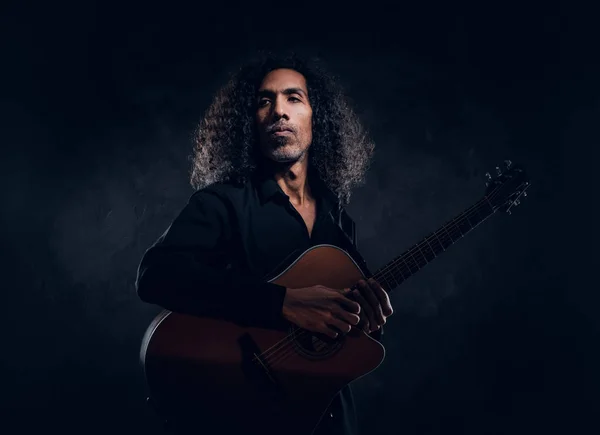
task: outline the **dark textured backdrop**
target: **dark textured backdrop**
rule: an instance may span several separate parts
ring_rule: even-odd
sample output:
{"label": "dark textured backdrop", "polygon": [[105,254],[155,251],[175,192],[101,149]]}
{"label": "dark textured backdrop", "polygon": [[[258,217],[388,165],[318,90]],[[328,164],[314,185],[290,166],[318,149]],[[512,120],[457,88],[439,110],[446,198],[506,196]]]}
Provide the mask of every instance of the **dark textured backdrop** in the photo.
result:
{"label": "dark textured backdrop", "polygon": [[[246,54],[259,47],[292,47],[321,55],[340,78],[378,147],[367,185],[356,191],[349,209],[358,224],[359,244],[367,261],[374,270],[481,197],[484,189],[484,173],[507,157],[526,166],[533,182],[529,197],[510,215],[495,216],[399,289],[392,300],[396,311],[386,327],[387,358],[378,371],[356,382],[361,424],[369,433],[438,434],[533,434],[564,430],[568,433],[591,433],[599,429],[593,417],[598,405],[597,296],[576,297],[567,290],[566,261],[580,251],[566,250],[563,218],[565,161],[590,162],[593,144],[584,131],[599,120],[594,39],[563,5],[549,2],[539,7],[499,5],[434,5],[383,7],[346,6],[329,12],[307,6],[273,3],[243,8],[230,4],[219,7],[138,4],[22,2],[2,12],[2,159],[0,163],[3,299],[1,410],[7,414],[2,433],[160,433],[145,404],[138,352],[142,333],[159,308],[139,302],[133,286],[137,264],[145,249],[164,231],[192,193],[187,181],[192,130],[228,72]],[[588,146],[575,152],[575,142]]]}

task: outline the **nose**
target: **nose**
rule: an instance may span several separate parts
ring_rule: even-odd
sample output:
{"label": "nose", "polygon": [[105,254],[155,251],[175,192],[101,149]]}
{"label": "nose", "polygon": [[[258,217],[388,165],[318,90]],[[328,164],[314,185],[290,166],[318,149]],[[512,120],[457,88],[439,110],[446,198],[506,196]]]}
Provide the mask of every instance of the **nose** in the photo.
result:
{"label": "nose", "polygon": [[273,105],[273,115],[276,120],[282,118],[290,119],[289,118],[287,111],[285,103],[284,105],[285,97],[286,96],[284,96],[276,98],[275,102]]}

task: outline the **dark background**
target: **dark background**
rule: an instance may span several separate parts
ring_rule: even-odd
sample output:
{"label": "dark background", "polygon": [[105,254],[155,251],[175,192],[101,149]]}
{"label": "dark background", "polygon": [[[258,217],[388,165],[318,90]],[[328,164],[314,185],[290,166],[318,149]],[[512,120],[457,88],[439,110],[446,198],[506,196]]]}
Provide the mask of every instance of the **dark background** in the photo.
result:
{"label": "dark background", "polygon": [[575,10],[572,4],[486,4],[341,5],[325,10],[323,4],[195,5],[70,2],[20,2],[2,8],[2,159],[0,163],[3,299],[1,406],[3,433],[160,433],[160,428],[144,404],[144,385],[138,359],[140,338],[159,308],[139,302],[133,286],[137,265],[145,249],[162,233],[193,193],[187,180],[192,131],[229,71],[256,48],[298,48],[321,56],[339,77],[378,147],[366,185],[356,191],[348,210],[358,223],[360,251],[374,270],[480,198],[484,190],[484,173],[508,158],[525,166],[533,182],[529,196],[512,214],[493,217],[393,294],[394,315],[385,327],[386,360],[377,371],[355,382],[361,424],[366,433],[465,434],[598,433],[598,296],[580,272],[593,270],[584,262],[593,228],[594,196],[585,192],[584,176],[594,176],[595,129],[599,119],[597,39],[592,11]]}

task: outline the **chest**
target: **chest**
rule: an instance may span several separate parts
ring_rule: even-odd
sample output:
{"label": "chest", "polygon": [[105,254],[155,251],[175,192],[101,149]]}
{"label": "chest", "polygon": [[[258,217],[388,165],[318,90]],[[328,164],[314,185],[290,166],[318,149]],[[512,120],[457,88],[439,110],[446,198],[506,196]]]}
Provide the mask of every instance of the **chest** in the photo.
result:
{"label": "chest", "polygon": [[298,213],[301,217],[303,221],[305,226],[306,226],[309,237],[313,235],[312,234],[317,214],[316,207],[317,206],[313,203],[307,206],[292,206]]}
{"label": "chest", "polygon": [[321,244],[330,244],[341,247],[343,242],[343,235],[332,218],[321,208],[314,205],[310,207],[295,207],[289,202],[285,203],[272,201],[261,207],[246,210],[238,215],[237,221],[239,228],[235,231],[239,236],[235,237],[232,251],[239,257],[240,264],[245,265],[252,272],[260,276],[270,275],[273,271],[295,259],[299,254],[313,246]]}

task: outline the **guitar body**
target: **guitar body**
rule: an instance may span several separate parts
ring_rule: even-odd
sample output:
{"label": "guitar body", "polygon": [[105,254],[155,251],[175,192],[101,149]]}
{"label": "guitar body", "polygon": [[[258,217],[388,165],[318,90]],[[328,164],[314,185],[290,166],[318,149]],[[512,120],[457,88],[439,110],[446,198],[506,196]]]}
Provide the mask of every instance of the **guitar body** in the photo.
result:
{"label": "guitar body", "polygon": [[[357,327],[334,340],[302,330],[291,324],[288,331],[247,327],[217,319],[185,315],[163,311],[148,328],[142,343],[141,358],[151,399],[166,419],[186,433],[200,433],[203,428],[210,428],[209,434],[224,433],[310,435],[322,419],[332,399],[344,386],[377,368],[386,354],[383,346]],[[506,159],[504,172],[496,166],[497,177],[493,178],[487,172],[486,193],[480,200],[374,273],[372,277],[383,285],[388,293],[441,254],[485,220],[501,209],[508,213],[519,204],[530,184],[524,169]],[[332,245],[318,245],[306,251],[270,282],[293,288],[321,285],[336,289],[352,288],[364,275],[347,253]]]}
{"label": "guitar body", "polygon": [[[212,427],[211,433],[229,433],[243,429],[245,433],[307,435],[312,433],[322,418],[332,399],[344,386],[377,368],[383,360],[386,351],[382,345],[357,327],[335,340],[298,329],[293,325],[286,331],[247,327],[230,322],[163,311],[154,320],[147,330],[142,343],[141,356],[150,396],[164,416],[175,424],[196,427],[200,433],[202,428]],[[363,275],[359,268],[346,252],[332,245],[319,245],[306,251],[271,282],[293,288],[306,287],[319,284],[338,289],[353,287]]]}

